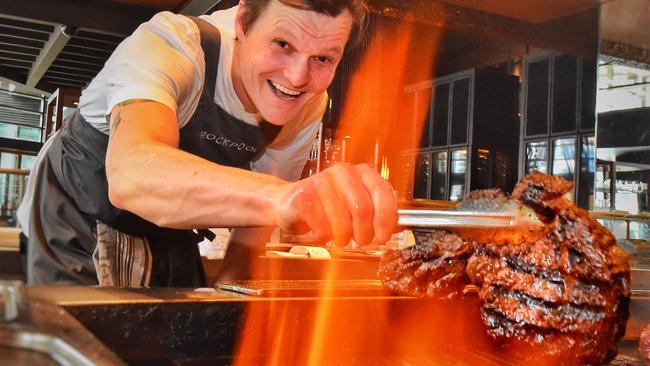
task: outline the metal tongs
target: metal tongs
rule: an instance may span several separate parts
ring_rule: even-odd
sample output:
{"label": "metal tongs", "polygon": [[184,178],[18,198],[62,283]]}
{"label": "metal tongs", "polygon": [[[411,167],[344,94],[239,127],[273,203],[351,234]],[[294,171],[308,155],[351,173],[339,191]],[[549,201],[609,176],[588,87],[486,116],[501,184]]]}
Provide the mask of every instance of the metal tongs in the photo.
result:
{"label": "metal tongs", "polygon": [[398,224],[406,227],[429,228],[445,227],[454,228],[496,228],[511,227],[519,225],[523,223],[529,223],[537,221],[533,213],[520,207],[510,206],[506,206],[489,210],[455,209],[440,210],[432,209],[402,209],[398,210]]}

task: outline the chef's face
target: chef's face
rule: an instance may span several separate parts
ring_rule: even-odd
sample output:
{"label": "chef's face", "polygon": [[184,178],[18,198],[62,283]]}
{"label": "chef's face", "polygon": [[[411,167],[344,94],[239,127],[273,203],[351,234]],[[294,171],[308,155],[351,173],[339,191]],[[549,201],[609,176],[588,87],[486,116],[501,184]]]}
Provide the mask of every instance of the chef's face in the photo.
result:
{"label": "chef's face", "polygon": [[284,125],[293,118],[309,101],[318,97],[330,84],[342,55],[352,27],[352,17],[348,11],[344,11],[335,17],[287,6],[277,0],[272,0],[248,29],[244,32],[240,14],[245,10],[245,4],[241,1],[236,23],[237,39],[233,64],[233,81],[237,95],[248,112],[259,113],[263,119],[276,125]]}

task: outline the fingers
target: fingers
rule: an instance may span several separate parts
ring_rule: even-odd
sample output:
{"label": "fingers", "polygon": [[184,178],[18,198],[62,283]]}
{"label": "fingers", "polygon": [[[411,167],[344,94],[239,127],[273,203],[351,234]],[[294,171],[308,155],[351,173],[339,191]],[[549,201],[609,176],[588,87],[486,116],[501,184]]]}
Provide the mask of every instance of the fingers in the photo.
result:
{"label": "fingers", "polygon": [[370,243],[374,235],[373,230],[373,219],[374,209],[372,199],[369,191],[363,184],[360,174],[356,166],[346,165],[339,164],[332,167],[329,170],[331,174],[335,175],[341,189],[340,190],[345,201],[352,223],[353,238],[359,244],[364,245]]}
{"label": "fingers", "polygon": [[349,241],[352,236],[352,218],[344,197],[341,190],[341,183],[339,180],[340,176],[333,171],[325,174],[318,174],[312,177],[317,190],[323,210],[326,216],[333,239],[337,246],[345,246]]}
{"label": "fingers", "polygon": [[373,223],[375,238],[378,242],[382,243],[387,242],[394,230],[397,220],[397,201],[392,186],[371,168],[367,165],[363,164],[357,166],[364,185],[370,194],[372,200],[372,204],[374,208]]}
{"label": "fingers", "polygon": [[290,233],[305,233],[311,230],[316,240],[323,242],[329,240],[332,236],[327,216],[322,206],[317,190],[313,185],[313,182],[305,180],[294,184],[289,188],[289,192],[283,195],[276,207],[277,225],[283,230]]}
{"label": "fingers", "polygon": [[397,221],[397,204],[391,185],[369,166],[364,164],[360,165],[338,164],[305,180],[295,183],[284,197],[278,207],[278,225],[284,230],[295,232],[302,225],[308,226],[316,238],[325,241],[332,238],[339,247],[347,244],[352,236],[358,244],[367,244],[374,238],[381,243],[385,242],[390,238]]}

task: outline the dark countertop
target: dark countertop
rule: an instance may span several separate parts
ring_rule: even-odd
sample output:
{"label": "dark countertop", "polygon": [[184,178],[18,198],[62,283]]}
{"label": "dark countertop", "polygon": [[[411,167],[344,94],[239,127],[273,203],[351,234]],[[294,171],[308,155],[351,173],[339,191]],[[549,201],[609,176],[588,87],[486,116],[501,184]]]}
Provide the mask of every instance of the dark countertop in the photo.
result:
{"label": "dark countertop", "polygon": [[[59,304],[128,364],[226,365],[236,361],[246,364],[267,363],[271,358],[278,364],[304,364],[317,355],[323,358],[319,364],[361,364],[385,364],[488,365],[514,365],[519,364],[491,347],[481,326],[477,295],[469,294],[461,300],[450,301],[388,296],[381,295],[381,284],[377,281],[337,281],[339,289],[347,289],[342,296],[315,296],[304,288],[319,288],[317,281],[290,281],[284,284],[260,281],[250,283],[250,288],[295,288],[297,292],[287,292],[282,296],[252,296],[210,288],[194,289],[127,289],[88,287],[27,287],[27,293],[31,299]],[[636,349],[640,332],[650,321],[650,297],[635,292],[630,307],[631,314],[625,337],[619,344],[619,355],[610,365],[649,365],[640,359]]]}

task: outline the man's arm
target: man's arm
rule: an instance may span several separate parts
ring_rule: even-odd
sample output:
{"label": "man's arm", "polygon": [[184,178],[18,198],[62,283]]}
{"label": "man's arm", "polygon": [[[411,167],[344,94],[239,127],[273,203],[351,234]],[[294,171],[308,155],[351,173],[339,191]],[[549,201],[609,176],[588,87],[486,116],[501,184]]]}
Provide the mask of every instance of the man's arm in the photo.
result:
{"label": "man's arm", "polygon": [[179,135],[175,114],[166,106],[158,102],[137,100],[125,102],[113,108],[110,120],[111,131],[106,162],[110,201],[116,206],[130,211],[160,226],[176,228],[196,228],[274,225],[274,199],[279,193],[279,189],[285,182],[271,176],[253,173],[243,170],[215,164],[206,160],[178,149]]}
{"label": "man's arm", "polygon": [[338,244],[345,244],[352,237],[362,245],[374,238],[381,243],[388,240],[396,222],[396,202],[391,186],[367,165],[338,165],[302,181],[290,183],[271,176],[216,164],[178,149],[179,135],[175,114],[167,107],[157,102],[139,101],[118,105],[113,109],[110,120],[111,130],[106,164],[110,199],[115,206],[128,210],[160,226],[175,228],[237,227],[248,226],[278,226],[286,231],[311,231],[322,240],[334,239]]}

